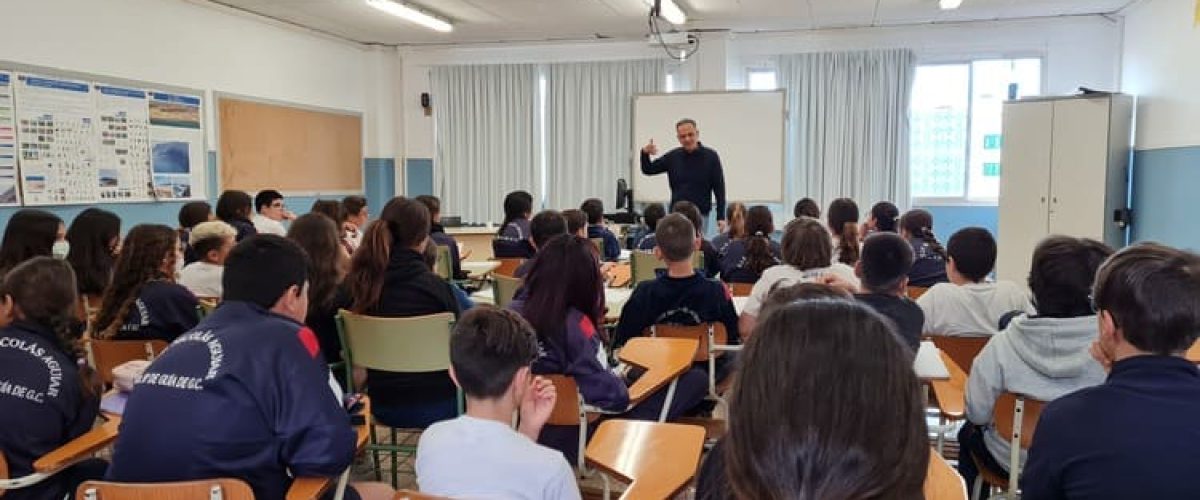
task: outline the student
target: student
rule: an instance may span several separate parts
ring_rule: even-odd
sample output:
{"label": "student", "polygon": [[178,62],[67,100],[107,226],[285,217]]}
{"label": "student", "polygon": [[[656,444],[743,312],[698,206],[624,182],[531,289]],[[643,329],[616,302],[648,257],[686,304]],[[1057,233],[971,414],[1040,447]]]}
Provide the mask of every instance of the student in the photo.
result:
{"label": "student", "polygon": [[892,202],[882,201],[873,205],[864,224],[863,231],[864,234],[863,239],[868,235],[877,232],[883,232],[898,233],[898,220],[900,216],[898,208]]}
{"label": "student", "polygon": [[704,220],[699,209],[692,203],[688,201],[678,201],[672,207],[672,213],[679,213],[687,217],[697,229],[697,233],[701,240],[701,245],[700,250],[703,256],[704,264],[703,270],[706,277],[713,278],[717,277],[721,269],[720,256],[713,245],[707,240],[703,238],[703,234]]}
{"label": "student", "polygon": [[[436,267],[438,255],[438,244],[434,242],[430,237],[422,255],[424,262],[431,271],[436,273]],[[458,304],[460,311],[466,311],[475,307],[474,303],[463,289],[452,283],[450,287]]]}
{"label": "student", "polygon": [[5,228],[3,239],[0,243],[0,278],[10,270],[25,261],[37,256],[51,256],[58,259],[66,259],[69,254],[69,243],[66,239],[66,228],[60,218],[48,212],[37,209],[20,209],[10,218]]}
{"label": "student", "polygon": [[251,220],[258,234],[272,234],[280,236],[286,236],[286,229],[281,221],[295,219],[295,215],[286,208],[283,195],[275,190],[264,190],[257,193],[254,200],[256,213]]}
{"label": "student", "polygon": [[115,265],[112,285],[105,291],[95,323],[97,338],[124,340],[144,340],[159,339],[170,343],[181,334],[195,326],[198,321],[197,308],[199,303],[192,293],[175,282],[176,261],[180,259],[177,236],[174,230],[164,225],[144,225],[133,226],[126,237]]}
{"label": "student", "polygon": [[1097,269],[1113,251],[1097,241],[1060,236],[1055,236],[1042,241],[1034,252],[1029,284],[1033,292],[1036,315],[1015,317],[1001,333],[991,338],[973,362],[965,393],[968,421],[957,434],[962,457],[957,468],[968,484],[973,484],[978,473],[971,455],[985,463],[988,469],[1007,478],[1010,455],[1009,444],[992,427],[996,399],[1005,391],[1020,394],[1041,401],[1051,401],[1080,389],[1104,383],[1104,370],[1089,354],[1089,348],[1097,336],[1097,322],[1089,297]]}
{"label": "student", "polygon": [[813,199],[805,197],[796,202],[793,212],[794,218],[804,217],[808,217],[819,220],[821,215],[819,206]]}
{"label": "student", "polygon": [[466,279],[467,275],[461,270],[461,261],[458,244],[454,237],[446,233],[445,229],[441,223],[440,200],[434,196],[424,195],[416,197],[416,200],[424,204],[431,214],[430,237],[438,246],[448,247],[449,251],[451,264],[451,271],[453,279]]}
{"label": "student", "polygon": [[[823,298],[790,303],[768,314],[742,353],[742,367],[729,406],[728,433],[710,452],[698,475],[696,499],[771,498],[853,499],[868,498],[921,499],[930,455],[920,383],[912,369],[913,353],[900,344],[882,318],[864,306],[845,300]],[[870,363],[863,360],[864,353],[870,353]]]}
{"label": "student", "polygon": [[729,244],[734,241],[742,240],[752,233],[748,232],[746,227],[747,223],[747,210],[745,204],[738,202],[733,202],[726,207],[727,230],[713,238],[712,245],[720,255],[724,255]]}
{"label": "student", "polygon": [[[532,235],[532,241],[535,251],[545,247],[550,240],[558,236],[568,234],[567,224],[566,220],[561,213],[553,210],[545,210],[536,215],[531,221],[530,228]],[[523,278],[527,275],[529,268],[532,264],[532,259],[527,259],[520,264],[514,272],[514,277]]]}
{"label": "student", "polygon": [[184,256],[184,264],[190,264],[200,258],[193,252],[188,243],[190,238],[190,231],[198,224],[215,219],[211,206],[207,202],[199,201],[192,201],[184,204],[180,209],[178,216],[180,241]]}
{"label": "student", "polygon": [[[13,316],[11,323],[0,330],[0,379],[5,387],[0,394],[0,447],[7,462],[7,478],[20,477],[33,473],[33,461],[91,429],[99,413],[99,398],[90,369],[78,362],[83,356],[76,343],[78,336],[75,315],[77,301],[75,278],[70,266],[62,261],[43,256],[30,259],[12,269],[6,277],[0,295],[0,310]],[[103,478],[107,463],[91,457],[32,486],[7,491],[3,498],[7,500],[62,498],[84,481]]]}
{"label": "student", "polygon": [[[352,258],[350,271],[346,279],[353,301],[351,310],[355,313],[383,317],[408,317],[450,312],[457,317],[461,309],[450,284],[432,272],[422,257],[428,244],[430,217],[425,205],[410,198],[395,197],[385,205],[379,219],[369,226],[362,243]],[[371,396],[373,413],[381,424],[400,428],[423,428],[435,422],[457,417],[456,390],[447,372],[417,373],[397,373],[367,370],[367,392]]]}
{"label": "student", "polygon": [[1109,374],[1103,384],[1071,393],[1050,403],[1042,412],[1021,482],[1024,497],[1053,499],[1200,498],[1200,483],[1193,477],[1200,468],[1200,426],[1200,370],[1183,356],[1200,334],[1200,256],[1155,244],[1139,244],[1116,253],[1102,265],[1096,277],[1092,295],[1098,313],[1099,335],[1090,352]]}
{"label": "student", "polygon": [[216,217],[237,229],[236,240],[239,242],[257,233],[255,226],[250,220],[250,216],[253,203],[253,199],[246,193],[241,191],[232,190],[223,192],[217,200],[216,211]]}
{"label": "student", "polygon": [[906,212],[900,220],[900,234],[912,245],[914,256],[914,263],[909,275],[909,285],[928,288],[939,283],[948,282],[946,262],[946,251],[938,241],[932,230],[933,223],[931,214],[925,210],[916,209]]}
{"label": "student", "polygon": [[121,240],[121,219],[114,213],[91,206],[79,213],[72,222],[66,233],[66,238],[70,247],[67,258],[76,275],[78,292],[82,296],[100,296],[110,283],[115,257],[119,253]]}
{"label": "student", "polygon": [[339,225],[345,220],[345,217],[341,203],[333,200],[323,200],[317,199],[312,205],[309,213],[317,213],[325,215]]}
{"label": "student", "polygon": [[720,262],[721,266],[720,275],[722,280],[729,283],[755,283],[765,270],[781,262],[781,246],[770,238],[774,232],[773,217],[767,206],[758,205],[751,208],[743,223],[747,234],[745,238],[730,241],[721,253]]}
{"label": "student", "polygon": [[1031,310],[1027,293],[1017,285],[1008,281],[992,282],[985,281],[994,268],[997,252],[996,241],[986,229],[975,227],[961,230],[952,235],[948,243],[946,271],[950,282],[933,286],[916,301],[925,313],[924,332],[936,335],[955,336],[990,336],[998,332],[1000,319],[1009,312]]}
{"label": "student", "polygon": [[647,228],[647,233],[640,238],[634,247],[636,251],[652,252],[656,244],[655,233],[657,224],[662,218],[666,216],[665,207],[660,203],[651,203],[644,208],[643,213],[643,219]]}
{"label": "student", "polygon": [[[515,298],[509,308],[521,314],[536,329],[539,345],[539,358],[534,362],[533,371],[537,374],[563,374],[573,377],[585,402],[606,412],[621,413],[623,418],[657,420],[666,399],[667,389],[660,390],[632,409],[628,409],[629,397],[626,381],[610,370],[604,350],[604,282],[599,267],[595,264],[594,247],[589,240],[573,236],[553,238],[538,254],[525,280],[526,296]],[[707,377],[699,370],[690,370],[680,377],[667,419],[673,419],[700,403],[707,392]],[[571,464],[576,462],[578,444],[578,429],[573,426],[548,426],[543,429],[539,442],[563,452]]]}
{"label": "student", "polygon": [[587,216],[582,210],[576,209],[567,209],[562,211],[562,214],[567,223],[567,229],[568,233],[583,238],[587,238]]}
{"label": "student", "polygon": [[777,310],[794,302],[824,298],[835,299],[842,299],[850,301],[854,298],[853,294],[840,287],[824,284],[809,282],[803,282],[784,286],[778,286],[770,292],[761,307],[759,317],[764,318]]}
{"label": "student", "polygon": [[529,219],[532,212],[533,198],[527,191],[514,191],[505,196],[504,203],[505,216],[496,237],[493,241],[493,255],[498,258],[531,258],[535,253],[530,242]]}
{"label": "student", "polygon": [[225,260],[235,244],[237,231],[232,226],[220,221],[212,221],[199,224],[190,233],[190,246],[201,259],[185,266],[179,274],[178,283],[198,297],[219,298],[223,295],[222,280]]}
{"label": "student", "polygon": [[878,232],[867,237],[863,245],[860,259],[855,268],[856,274],[860,279],[863,293],[856,295],[857,300],[867,305],[894,323],[901,340],[915,353],[919,347],[924,323],[924,312],[906,294],[908,272],[913,261],[911,246],[896,233]]}
{"label": "student", "polygon": [[[422,433],[418,446],[415,467],[421,493],[447,497],[496,497],[552,500],[581,498],[574,472],[559,452],[536,443],[542,427],[553,411],[556,399],[555,387],[550,381],[532,374],[531,363],[538,355],[537,337],[531,326],[518,315],[510,311],[484,307],[466,313],[456,325],[450,342],[451,376],[466,396],[466,414],[455,419],[434,424]],[[520,424],[515,432],[512,426],[514,415],[518,416]]]}
{"label": "student", "polygon": [[860,251],[858,222],[859,218],[859,210],[854,201],[848,198],[839,198],[831,202],[827,214],[829,231],[833,239],[834,249],[834,260],[853,267],[858,260]]}
{"label": "student", "polygon": [[604,226],[604,216],[603,201],[593,198],[585,201],[580,208],[586,215],[588,220],[587,233],[588,239],[602,239],[601,252],[602,261],[614,262],[619,258],[621,251],[621,246],[614,234]]}
{"label": "student", "polygon": [[355,195],[345,197],[342,201],[343,212],[346,216],[343,239],[348,242],[353,252],[361,244],[362,236],[366,229],[369,219],[369,212],[366,197]]}
{"label": "student", "polygon": [[[352,304],[350,293],[343,282],[350,266],[350,255],[342,244],[337,225],[323,214],[311,213],[299,217],[289,226],[288,239],[296,243],[307,255],[308,299],[309,309],[304,322],[315,334],[327,363],[342,362],[342,348],[336,323],[336,316],[341,309],[349,309]],[[333,373],[339,380],[344,378],[344,370],[337,370]]]}
{"label": "student", "polygon": [[[356,436],[348,414],[328,390],[326,369],[314,334],[302,324],[307,308],[306,255],[296,244],[275,235],[258,235],[241,242],[230,253],[224,278],[224,301],[202,324],[153,361],[130,394],[107,479],[120,482],[154,482],[199,480],[227,477],[247,481],[257,498],[283,498],[295,476],[336,478],[354,462]],[[347,498],[390,498],[391,489],[380,484],[355,484],[346,489]]]}
{"label": "student", "polygon": [[755,283],[743,309],[739,323],[739,331],[743,333],[743,337],[747,337],[753,328],[763,302],[768,294],[778,286],[789,286],[795,283],[809,282],[826,283],[832,280],[840,280],[854,289],[858,289],[859,281],[851,267],[841,262],[832,262],[832,243],[829,234],[817,219],[803,217],[793,220],[785,227],[781,249],[783,262],[764,271],[760,279]]}

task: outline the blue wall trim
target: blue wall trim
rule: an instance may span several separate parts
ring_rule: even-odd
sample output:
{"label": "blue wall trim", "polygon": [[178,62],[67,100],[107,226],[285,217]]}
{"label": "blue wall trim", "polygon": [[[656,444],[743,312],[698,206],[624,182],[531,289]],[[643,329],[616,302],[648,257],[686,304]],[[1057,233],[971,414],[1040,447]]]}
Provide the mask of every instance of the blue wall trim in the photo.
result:
{"label": "blue wall trim", "polygon": [[1200,146],[1135,151],[1134,156],[1132,199],[1133,216],[1132,241],[1154,241],[1180,248],[1200,250],[1200,226],[1192,209],[1200,182]]}
{"label": "blue wall trim", "polygon": [[405,178],[406,182],[405,186],[406,196],[411,197],[423,195],[435,195],[433,181],[433,160],[424,158],[412,158],[405,161]]}
{"label": "blue wall trim", "polygon": [[990,206],[965,205],[961,206],[927,206],[915,207],[929,211],[933,218],[934,224],[933,230],[935,235],[943,245],[955,231],[968,227],[983,227],[987,229],[998,238],[998,206]]}
{"label": "blue wall trim", "polygon": [[394,158],[365,158],[364,163],[364,175],[365,195],[368,199],[368,207],[373,219],[377,218],[383,207],[389,200],[395,196],[395,181],[396,177],[395,162]]}

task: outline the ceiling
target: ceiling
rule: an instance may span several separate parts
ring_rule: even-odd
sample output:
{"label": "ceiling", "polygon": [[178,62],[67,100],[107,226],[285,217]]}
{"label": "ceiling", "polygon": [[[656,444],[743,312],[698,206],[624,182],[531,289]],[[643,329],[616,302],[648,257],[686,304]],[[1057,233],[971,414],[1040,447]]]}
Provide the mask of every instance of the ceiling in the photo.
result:
{"label": "ceiling", "polygon": [[[352,41],[393,45],[458,43],[595,38],[600,37],[635,38],[648,33],[646,21],[647,8],[642,0],[410,0],[415,4],[451,19],[456,27],[451,34],[438,33],[387,15],[366,5],[365,0],[208,0],[215,3],[312,29]],[[684,29],[731,30],[738,32],[877,26],[1109,13],[1118,11],[1133,0],[964,0],[959,10],[940,11],[935,0],[675,0],[690,16]]]}

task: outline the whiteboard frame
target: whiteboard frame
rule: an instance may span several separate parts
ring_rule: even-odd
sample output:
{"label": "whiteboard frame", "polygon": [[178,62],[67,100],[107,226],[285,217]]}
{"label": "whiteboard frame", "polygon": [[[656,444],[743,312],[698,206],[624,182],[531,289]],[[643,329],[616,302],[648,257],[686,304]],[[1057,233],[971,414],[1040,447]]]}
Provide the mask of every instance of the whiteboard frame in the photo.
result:
{"label": "whiteboard frame", "polygon": [[[779,93],[783,99],[782,114],[781,143],[783,147],[780,153],[780,177],[782,181],[779,200],[732,200],[726,192],[726,206],[733,201],[737,201],[745,203],[764,203],[785,204],[787,195],[787,145],[789,106],[786,89],[778,88],[773,90],[722,90],[638,93],[633,95],[630,101],[632,122],[630,127],[631,141],[635,148],[630,161],[630,187],[632,188],[633,180],[640,172],[640,167],[634,167],[635,159],[640,163],[641,148],[637,140],[635,126],[637,122],[637,99],[641,97],[655,97],[681,95],[738,94],[760,94]],[[669,200],[639,199],[635,190],[633,203],[669,203]],[[666,207],[669,213],[671,207]]]}

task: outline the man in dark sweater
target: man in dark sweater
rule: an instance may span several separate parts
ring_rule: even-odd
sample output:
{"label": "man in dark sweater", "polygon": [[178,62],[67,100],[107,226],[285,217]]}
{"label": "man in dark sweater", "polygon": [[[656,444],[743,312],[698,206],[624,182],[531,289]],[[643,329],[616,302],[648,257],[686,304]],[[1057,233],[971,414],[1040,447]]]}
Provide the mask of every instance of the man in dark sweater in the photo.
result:
{"label": "man in dark sweater", "polygon": [[1083,389],[1053,401],[1043,410],[1021,482],[1024,498],[1055,499],[1200,498],[1200,484],[1192,476],[1200,466],[1200,370],[1183,356],[1200,335],[1200,256],[1155,244],[1139,244],[1114,254],[1098,271],[1092,294],[1099,319],[1099,337],[1091,349],[1093,357],[1110,372],[1103,385]]}
{"label": "man in dark sweater", "polygon": [[863,244],[860,260],[856,263],[856,273],[860,278],[864,293],[856,295],[857,300],[866,304],[895,323],[896,331],[904,342],[915,353],[919,346],[924,322],[924,314],[921,308],[906,296],[907,276],[913,262],[913,255],[911,247],[904,239],[894,233],[881,233],[872,234]]}
{"label": "man in dark sweater", "polygon": [[677,134],[681,147],[673,149],[656,160],[651,161],[650,157],[658,154],[658,148],[652,139],[641,151],[641,169],[643,174],[649,176],[667,173],[669,185],[671,189],[671,205],[682,200],[689,201],[696,205],[706,220],[712,210],[712,197],[716,197],[716,210],[720,233],[725,231],[725,211],[726,197],[723,171],[719,156],[715,151],[702,145],[699,141],[699,134],[696,122],[691,119],[683,119],[676,124]]}

